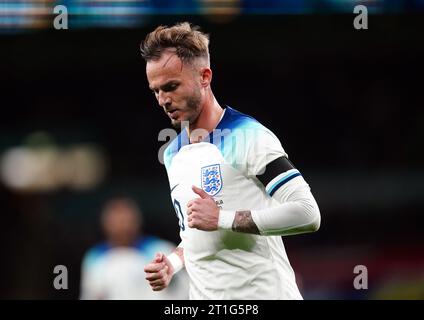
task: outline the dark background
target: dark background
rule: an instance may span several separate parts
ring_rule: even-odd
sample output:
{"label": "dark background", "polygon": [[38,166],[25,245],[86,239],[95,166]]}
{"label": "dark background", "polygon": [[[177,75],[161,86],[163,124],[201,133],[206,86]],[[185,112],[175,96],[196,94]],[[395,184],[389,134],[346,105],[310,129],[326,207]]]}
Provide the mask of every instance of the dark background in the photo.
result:
{"label": "dark background", "polygon": [[[283,238],[305,298],[348,299],[424,298],[423,216],[424,200],[424,154],[422,150],[424,138],[423,77],[424,65],[423,14],[370,15],[368,30],[355,30],[352,25],[354,14],[239,16],[222,23],[199,16],[152,16],[143,27],[129,29],[43,30],[0,36],[1,86],[0,153],[23,143],[32,132],[47,131],[59,147],[77,143],[93,143],[101,147],[110,164],[103,182],[91,190],[75,191],[65,188],[44,192],[21,192],[0,184],[0,298],[23,299],[77,299],[79,290],[80,264],[84,251],[101,239],[98,218],[103,202],[115,194],[125,194],[137,200],[145,215],[145,231],[178,243],[178,223],[171,204],[165,168],[158,161],[158,150],[164,143],[157,140],[159,131],[170,126],[150,91],[145,76],[145,64],[139,53],[139,42],[158,24],[190,20],[211,35],[210,51],[213,74],[212,88],[218,101],[255,117],[277,135],[294,163],[310,185],[320,207],[322,218],[321,229],[316,233]],[[53,290],[54,265],[67,265],[69,273],[69,290]],[[369,277],[369,290],[354,290],[355,265],[366,265]]]}

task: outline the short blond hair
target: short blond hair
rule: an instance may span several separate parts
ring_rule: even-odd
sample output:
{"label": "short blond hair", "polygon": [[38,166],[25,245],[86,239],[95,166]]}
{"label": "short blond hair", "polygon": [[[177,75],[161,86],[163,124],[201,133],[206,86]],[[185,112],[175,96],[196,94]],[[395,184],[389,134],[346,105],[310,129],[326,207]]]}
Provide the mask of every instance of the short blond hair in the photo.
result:
{"label": "short blond hair", "polygon": [[140,48],[142,57],[147,61],[160,59],[163,52],[168,49],[175,49],[176,55],[185,63],[189,63],[198,58],[206,58],[209,62],[209,36],[201,31],[198,26],[194,26],[187,22],[178,23],[171,27],[161,25],[146,36],[145,40],[141,43]]}

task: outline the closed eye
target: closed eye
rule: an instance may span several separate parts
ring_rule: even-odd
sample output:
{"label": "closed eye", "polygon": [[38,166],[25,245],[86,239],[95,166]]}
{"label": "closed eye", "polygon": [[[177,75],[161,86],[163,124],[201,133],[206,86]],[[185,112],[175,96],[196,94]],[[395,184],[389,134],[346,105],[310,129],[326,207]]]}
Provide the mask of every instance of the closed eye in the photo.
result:
{"label": "closed eye", "polygon": [[170,92],[174,91],[179,87],[180,83],[175,81],[171,81],[167,83],[166,83],[158,88],[154,88],[150,87],[152,93],[156,95],[159,94],[160,89],[161,90],[164,92]]}
{"label": "closed eye", "polygon": [[163,86],[162,85],[162,90],[165,92],[170,92],[174,91],[178,88],[179,84],[177,83],[171,82],[173,83],[168,83]]}

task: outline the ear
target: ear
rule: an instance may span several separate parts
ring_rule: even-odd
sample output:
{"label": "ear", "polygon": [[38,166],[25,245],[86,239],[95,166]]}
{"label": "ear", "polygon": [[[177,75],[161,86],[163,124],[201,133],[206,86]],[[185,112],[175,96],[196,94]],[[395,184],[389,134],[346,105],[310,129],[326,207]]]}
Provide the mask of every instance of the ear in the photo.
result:
{"label": "ear", "polygon": [[210,85],[212,78],[212,70],[209,68],[206,67],[201,69],[201,83],[202,87],[206,87]]}

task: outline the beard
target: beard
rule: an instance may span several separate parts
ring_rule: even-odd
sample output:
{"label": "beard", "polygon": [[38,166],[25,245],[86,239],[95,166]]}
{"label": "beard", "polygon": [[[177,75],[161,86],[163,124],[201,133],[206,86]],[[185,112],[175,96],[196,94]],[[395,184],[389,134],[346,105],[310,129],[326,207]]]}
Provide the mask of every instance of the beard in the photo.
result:
{"label": "beard", "polygon": [[178,130],[182,130],[182,123],[185,122],[190,125],[196,121],[200,113],[200,111],[201,97],[199,92],[195,92],[193,95],[187,98],[185,107],[181,109],[183,112],[188,113],[187,117],[186,119],[176,120],[171,119],[171,123],[174,128]]}

